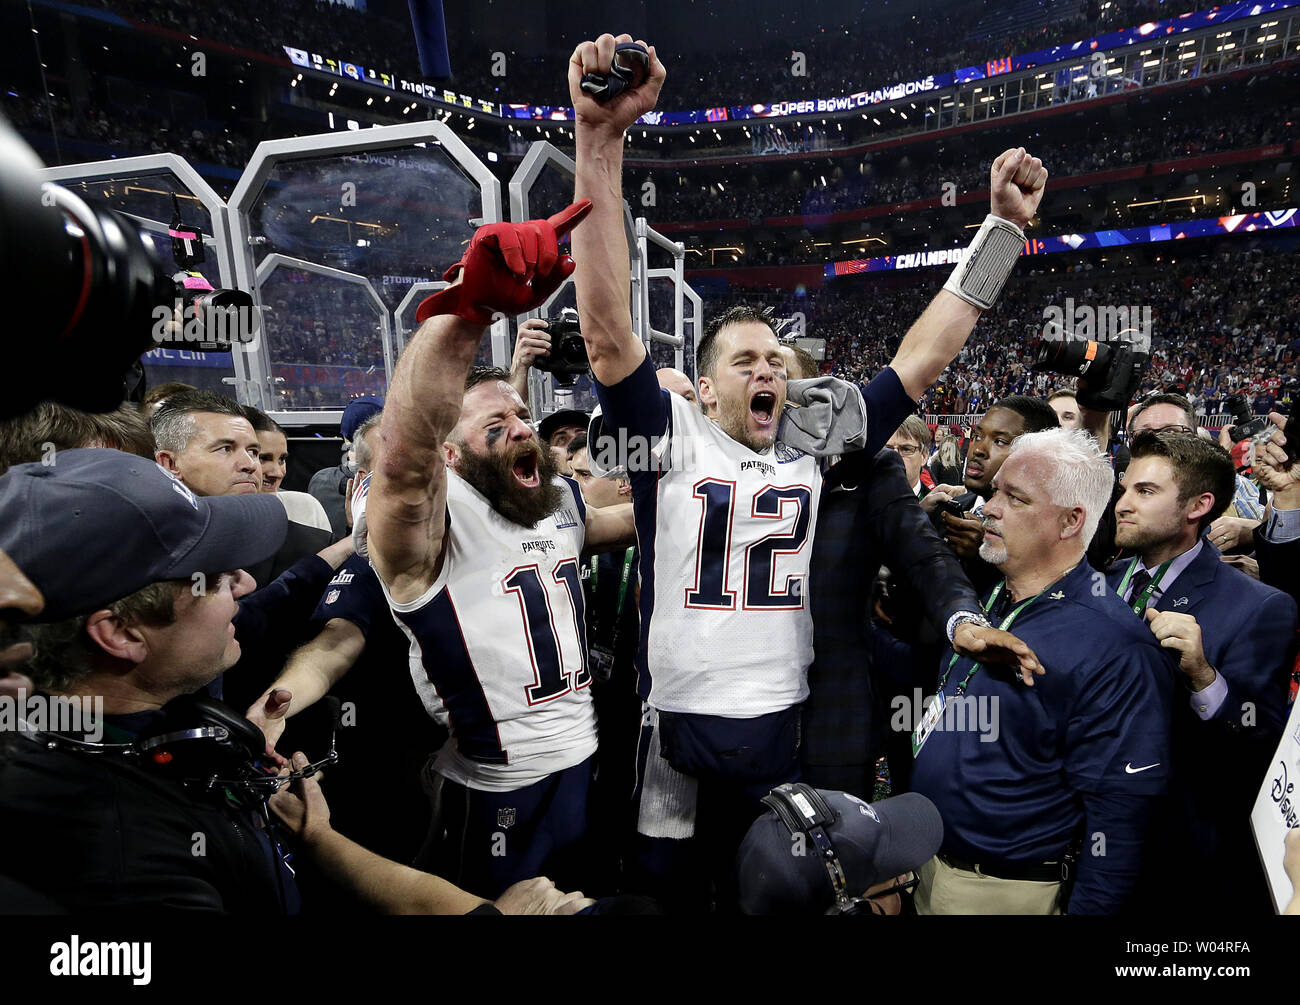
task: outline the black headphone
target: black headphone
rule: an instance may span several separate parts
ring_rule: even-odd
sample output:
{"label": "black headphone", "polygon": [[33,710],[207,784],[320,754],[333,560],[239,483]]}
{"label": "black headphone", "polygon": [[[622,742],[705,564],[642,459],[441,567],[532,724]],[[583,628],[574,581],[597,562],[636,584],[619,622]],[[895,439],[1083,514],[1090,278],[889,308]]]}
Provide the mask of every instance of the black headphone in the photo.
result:
{"label": "black headphone", "polygon": [[51,731],[20,730],[20,735],[47,747],[90,756],[116,756],[163,771],[210,792],[220,786],[259,803],[294,781],[314,775],[324,767],[340,760],[336,747],[339,705],[337,698],[325,698],[332,720],[330,748],[325,758],[284,775],[265,757],[266,739],[260,728],[229,706],[208,696],[187,696],[168,703],[158,732],[148,733],[126,743],[94,742]]}
{"label": "black headphone", "polygon": [[868,898],[849,897],[844,870],[825,828],[838,821],[839,817],[816,789],[804,783],[785,783],[773,789],[760,801],[773,810],[792,835],[805,834],[810,837],[826,871],[835,897],[835,903],[823,913],[829,915],[873,915],[878,913],[875,906]]}

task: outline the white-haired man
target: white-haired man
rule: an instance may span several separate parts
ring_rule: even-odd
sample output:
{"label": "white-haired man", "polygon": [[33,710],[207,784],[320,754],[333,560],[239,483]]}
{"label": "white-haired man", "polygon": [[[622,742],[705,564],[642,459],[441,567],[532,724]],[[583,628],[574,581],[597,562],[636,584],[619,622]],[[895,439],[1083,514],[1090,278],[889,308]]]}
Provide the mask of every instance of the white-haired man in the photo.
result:
{"label": "white-haired man", "polygon": [[1013,914],[1112,913],[1124,907],[1138,875],[1146,821],[1154,798],[1164,792],[1168,771],[1168,727],[1173,679],[1171,661],[1084,559],[1085,550],[1110,499],[1113,475],[1105,454],[1086,432],[1053,428],[1017,438],[993,482],[995,493],[984,509],[985,537],[979,553],[1004,575],[983,603],[990,620],[1030,644],[1047,673],[1026,689],[1017,676],[948,651],[939,666],[938,694],[912,739],[916,758],[912,787],[934,801],[945,821],[941,852],[922,869],[916,901],[919,913]]}

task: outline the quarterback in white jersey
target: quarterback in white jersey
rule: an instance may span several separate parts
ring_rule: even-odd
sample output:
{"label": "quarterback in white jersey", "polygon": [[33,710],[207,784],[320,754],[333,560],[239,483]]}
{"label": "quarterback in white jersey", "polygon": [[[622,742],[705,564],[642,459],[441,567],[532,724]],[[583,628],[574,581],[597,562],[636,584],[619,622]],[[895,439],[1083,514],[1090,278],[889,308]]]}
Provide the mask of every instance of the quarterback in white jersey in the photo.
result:
{"label": "quarterback in white jersey", "polygon": [[[786,402],[787,375],[777,336],[761,312],[750,309],[714,322],[696,347],[699,398],[709,420],[701,423],[686,405],[658,387],[647,353],[631,326],[629,259],[621,194],[625,130],[655,107],[666,73],[654,47],[638,41],[647,56],[625,87],[608,101],[596,101],[582,86],[587,74],[610,75],[617,45],[634,40],[607,34],[576,46],[567,72],[575,117],[575,198],[592,200],[591,215],[573,237],[577,307],[608,435],[624,438],[641,550],[642,686],[649,699],[643,748],[638,830],[649,838],[694,838],[696,820],[710,820],[704,840],[713,877],[725,881],[737,846],[770,786],[798,779],[798,704],[806,694],[806,671],[812,658],[810,606],[804,592],[821,481],[812,458],[783,456],[777,436]],[[907,332],[892,362],[863,391],[867,422],[865,450],[878,450],[957,354],[1024,244],[1017,224],[996,216],[1000,210],[1026,222],[1035,212],[1047,172],[1020,147],[995,161],[994,211],[979,233],[987,251],[970,257]],[[673,440],[698,439],[689,468]],[[657,879],[671,875],[663,859],[645,865]],[[637,453],[652,453],[659,463],[636,464]],[[667,435],[670,443],[643,441]]]}
{"label": "quarterback in white jersey", "polygon": [[[649,359],[616,387],[597,386],[603,409],[595,451],[615,454],[630,439],[653,444],[651,464],[629,464],[641,547],[641,646],[637,657],[640,695],[658,711],[749,718],[786,710],[807,698],[807,670],[812,660],[812,625],[806,585],[822,482],[822,461],[785,444],[726,427],[678,395],[658,389]],[[741,310],[719,319],[701,345],[705,362],[719,350],[744,357],[744,366],[769,371],[754,379],[755,426],[773,426],[776,402],[784,397],[784,373],[767,360],[755,361],[759,350],[777,343],[759,312]],[[883,445],[893,417],[914,407],[891,372],[865,389],[870,449]],[[700,381],[706,403],[717,403],[717,379]],[[730,337],[739,331],[743,344]]]}

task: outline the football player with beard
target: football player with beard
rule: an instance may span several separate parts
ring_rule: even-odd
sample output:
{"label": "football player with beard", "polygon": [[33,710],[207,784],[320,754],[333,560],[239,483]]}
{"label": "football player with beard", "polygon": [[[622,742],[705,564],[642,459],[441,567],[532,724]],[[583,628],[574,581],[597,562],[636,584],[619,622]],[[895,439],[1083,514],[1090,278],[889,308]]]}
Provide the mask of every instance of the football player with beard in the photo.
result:
{"label": "football player with beard", "polygon": [[556,474],[553,460],[530,425],[528,410],[502,370],[470,367],[494,313],[519,314],[538,305],[573,271],[573,260],[559,252],[558,240],[585,215],[588,207],[576,205],[548,220],[480,227],[462,260],[445,275],[454,285],[425,300],[416,313],[420,326],[394,374],[380,427],[382,446],[375,469],[354,498],[354,518],[395,620],[409,641],[411,678],[427,712],[450,729],[450,740],[426,765],[425,778],[435,817],[417,864],[483,897],[494,898],[516,881],[545,873],[569,883],[587,818],[587,798],[596,744],[580,574],[583,553],[626,547],[635,540],[630,506],[587,509],[575,482]]}

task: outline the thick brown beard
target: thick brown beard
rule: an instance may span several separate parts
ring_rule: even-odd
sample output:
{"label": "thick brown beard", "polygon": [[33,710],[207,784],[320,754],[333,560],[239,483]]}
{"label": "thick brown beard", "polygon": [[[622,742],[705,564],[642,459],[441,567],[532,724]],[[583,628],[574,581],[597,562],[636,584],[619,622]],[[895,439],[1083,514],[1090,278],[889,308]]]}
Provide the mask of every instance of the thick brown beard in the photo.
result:
{"label": "thick brown beard", "polygon": [[537,471],[540,482],[537,488],[527,488],[519,484],[513,473],[514,464],[529,448],[501,455],[483,454],[464,449],[455,471],[486,498],[498,514],[515,524],[531,528],[557,510],[563,501],[563,491],[555,481],[557,467],[549,449],[536,449]]}

